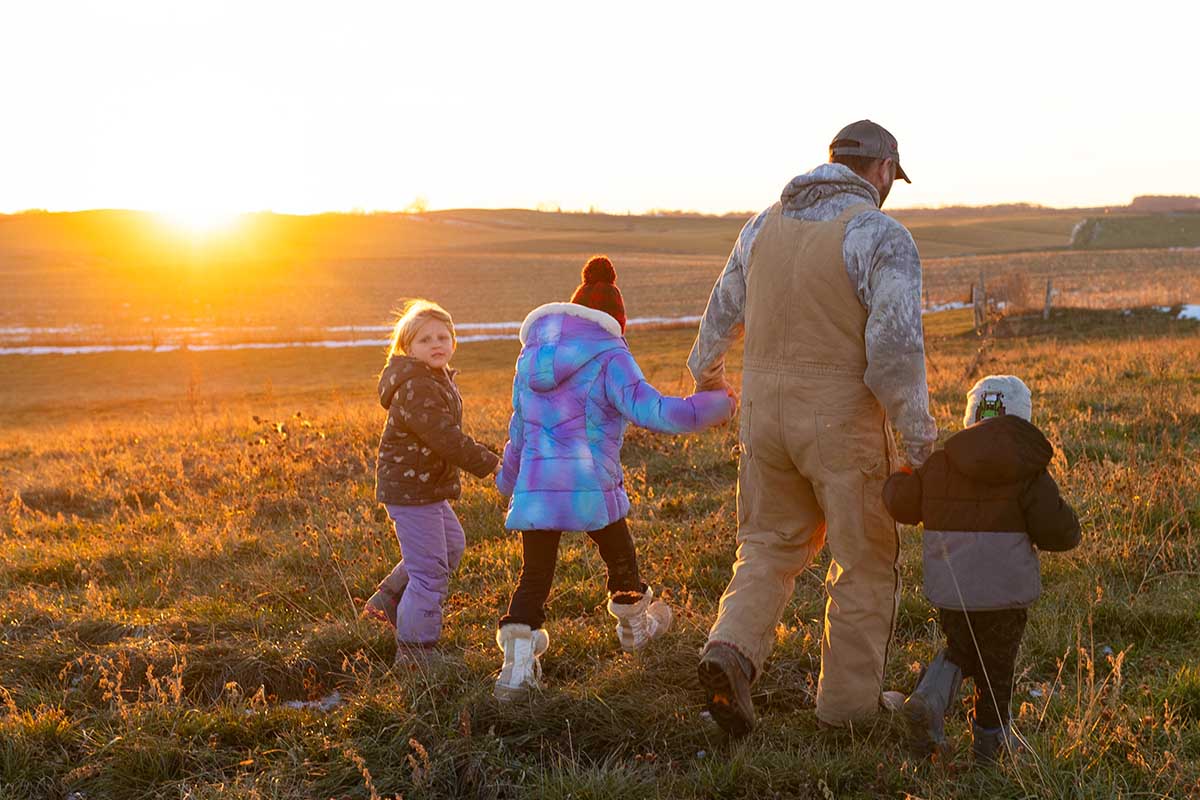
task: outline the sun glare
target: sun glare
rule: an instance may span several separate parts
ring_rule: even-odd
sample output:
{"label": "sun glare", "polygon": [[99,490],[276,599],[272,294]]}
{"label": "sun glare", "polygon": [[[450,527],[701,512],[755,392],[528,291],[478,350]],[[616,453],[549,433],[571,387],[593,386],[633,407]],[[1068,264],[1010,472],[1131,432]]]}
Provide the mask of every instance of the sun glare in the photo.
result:
{"label": "sun glare", "polygon": [[178,208],[159,212],[160,216],[167,225],[191,236],[205,236],[224,231],[232,228],[241,215],[241,213],[209,208]]}

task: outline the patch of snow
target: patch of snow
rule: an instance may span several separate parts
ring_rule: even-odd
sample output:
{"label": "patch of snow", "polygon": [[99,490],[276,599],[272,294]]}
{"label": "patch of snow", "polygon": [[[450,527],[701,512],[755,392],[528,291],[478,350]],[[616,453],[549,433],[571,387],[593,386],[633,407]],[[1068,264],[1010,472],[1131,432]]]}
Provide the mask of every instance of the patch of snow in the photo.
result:
{"label": "patch of snow", "polygon": [[[146,352],[167,353],[183,351],[201,352],[281,349],[306,347],[335,349],[361,347],[386,347],[390,341],[385,339],[350,339],[342,340],[259,342],[222,344],[194,344],[186,346],[179,344],[164,344],[156,347],[148,344],[115,345],[39,346],[24,346],[0,347],[0,356],[13,355],[35,356],[42,355],[79,355],[124,352]],[[519,337],[515,333],[510,335],[478,335],[461,337],[457,340],[461,343],[500,340],[515,340]]]}
{"label": "patch of snow", "polygon": [[922,314],[928,314],[945,311],[966,309],[972,307],[972,304],[968,302],[950,302],[942,304],[936,304],[923,309]]}
{"label": "patch of snow", "polygon": [[325,328],[326,331],[338,333],[345,332],[390,332],[394,327],[390,325],[340,325],[338,326],[332,326]]}
{"label": "patch of snow", "polygon": [[84,346],[38,346],[16,347],[0,347],[0,356],[7,355],[72,355],[117,352],[150,352],[156,350],[162,352],[179,348],[172,346],[168,346],[156,348],[150,345],[88,345]]}
{"label": "patch of snow", "polygon": [[76,325],[72,325],[61,327],[27,327],[23,326],[5,327],[0,327],[0,336],[21,336],[26,337],[36,335],[51,335],[79,333],[85,330],[84,326]]}
{"label": "patch of snow", "polygon": [[[198,352],[252,350],[270,350],[301,347],[318,348],[387,347],[389,339],[374,337],[358,337],[304,341],[205,343],[173,341],[175,337],[210,340],[218,334],[245,333],[253,331],[273,331],[279,329],[270,325],[244,328],[220,327],[207,330],[196,327],[176,327],[160,329],[155,332],[160,343],[128,344],[20,345],[0,346],[0,356],[79,355],[125,352],[149,352],[168,353],[186,350]],[[461,331],[481,331],[458,337],[458,343],[517,340],[521,321],[503,322],[463,323],[455,327]],[[701,316],[649,316],[629,319],[626,328],[637,328],[658,325],[683,325],[699,323]],[[326,333],[390,333],[391,326],[366,326],[333,326],[319,330]],[[28,329],[42,332],[78,332],[75,327],[60,329]],[[14,331],[18,328],[0,329],[0,336],[6,330]]]}
{"label": "patch of snow", "polygon": [[[1181,306],[1176,318],[1182,320],[1200,320],[1200,305],[1192,305],[1191,304]],[[1171,313],[1175,307],[1163,306],[1154,306],[1155,310],[1164,313]]]}
{"label": "patch of snow", "polygon": [[283,703],[284,706],[295,709],[308,709],[325,712],[331,711],[344,703],[339,691],[335,690],[330,694],[325,697],[318,700],[308,701],[287,701]]}
{"label": "patch of snow", "polygon": [[[701,320],[701,316],[682,316],[676,317],[653,316],[631,318],[627,320],[627,327],[636,327],[648,325],[677,324],[688,324],[697,323]],[[502,321],[498,322],[476,322],[456,323],[455,327],[456,331],[474,331],[519,330],[524,321]],[[394,326],[388,325],[339,325],[323,329],[329,332],[390,332]]]}
{"label": "patch of snow", "polygon": [[683,316],[681,317],[642,317],[632,318],[627,320],[627,327],[631,326],[636,327],[647,325],[678,324],[685,324],[696,323],[701,320],[701,316]]}
{"label": "patch of snow", "polygon": [[464,323],[455,325],[456,330],[507,330],[505,329],[518,330],[521,326],[522,322],[499,322],[477,323]]}

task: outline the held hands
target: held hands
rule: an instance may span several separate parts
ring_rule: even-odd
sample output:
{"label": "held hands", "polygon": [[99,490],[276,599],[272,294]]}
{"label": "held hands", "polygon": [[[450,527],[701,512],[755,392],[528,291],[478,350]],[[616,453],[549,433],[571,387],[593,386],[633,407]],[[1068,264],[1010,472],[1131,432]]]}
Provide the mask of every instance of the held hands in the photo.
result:
{"label": "held hands", "polygon": [[732,386],[726,382],[722,381],[721,385],[713,388],[724,391],[730,404],[730,409],[729,414],[725,421],[721,425],[728,424],[737,413],[739,405],[739,398],[736,392]]}
{"label": "held hands", "polygon": [[498,484],[500,472],[502,471],[503,461],[498,461],[496,466],[492,473],[493,478],[495,479],[493,484],[496,488],[497,495],[499,499],[501,508],[507,510],[510,501],[510,497],[499,490]]}

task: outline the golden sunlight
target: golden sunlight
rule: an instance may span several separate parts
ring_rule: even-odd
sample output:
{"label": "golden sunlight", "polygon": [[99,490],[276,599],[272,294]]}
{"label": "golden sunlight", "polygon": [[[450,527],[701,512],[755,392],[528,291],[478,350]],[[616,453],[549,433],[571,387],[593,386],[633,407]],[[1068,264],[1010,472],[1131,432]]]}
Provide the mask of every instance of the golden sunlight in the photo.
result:
{"label": "golden sunlight", "polygon": [[189,208],[177,208],[158,212],[159,217],[170,227],[194,237],[205,236],[225,231],[233,227],[241,217],[242,213],[204,207],[193,207]]}

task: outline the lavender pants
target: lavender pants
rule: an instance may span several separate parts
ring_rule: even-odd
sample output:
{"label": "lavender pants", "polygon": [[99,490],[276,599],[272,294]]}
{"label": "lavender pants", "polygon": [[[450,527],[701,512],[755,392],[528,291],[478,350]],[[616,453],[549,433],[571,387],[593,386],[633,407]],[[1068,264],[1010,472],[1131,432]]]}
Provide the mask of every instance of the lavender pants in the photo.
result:
{"label": "lavender pants", "polygon": [[442,626],[442,604],[447,594],[450,573],[458,566],[465,548],[465,532],[447,501],[424,505],[386,505],[388,513],[394,523],[403,558],[402,563],[408,575],[408,581],[397,610],[396,639],[402,644],[430,645],[439,639]]}

